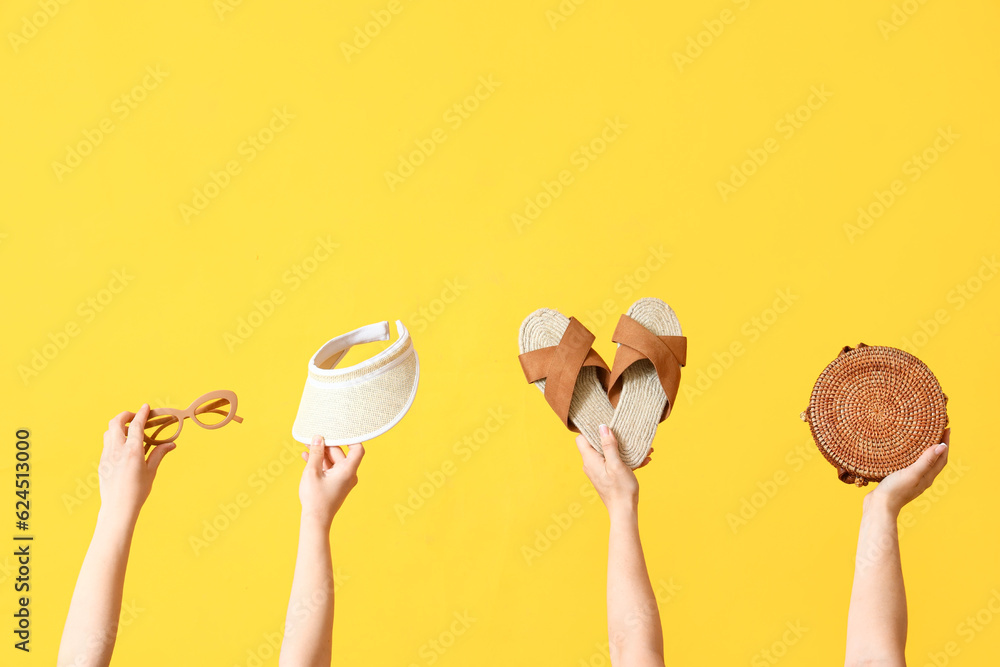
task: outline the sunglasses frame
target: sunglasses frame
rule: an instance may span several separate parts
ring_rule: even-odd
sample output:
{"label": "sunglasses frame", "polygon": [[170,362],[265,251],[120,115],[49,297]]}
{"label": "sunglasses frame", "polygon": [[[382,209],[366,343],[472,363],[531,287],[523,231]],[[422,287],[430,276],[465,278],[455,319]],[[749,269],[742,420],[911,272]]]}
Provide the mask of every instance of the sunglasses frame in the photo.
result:
{"label": "sunglasses frame", "polygon": [[[151,409],[147,417],[147,427],[151,418],[169,416],[175,417],[178,421],[178,430],[168,439],[150,438],[144,431],[143,436],[146,443],[150,445],[162,445],[175,441],[182,431],[184,422],[189,417],[201,427],[210,430],[221,428],[231,421],[242,423],[244,419],[236,414],[238,403],[237,395],[232,391],[226,390],[217,390],[205,394],[193,401],[186,409],[162,408]],[[222,399],[228,401],[230,409],[225,419],[216,424],[206,424],[198,418],[196,409],[213,401]]]}

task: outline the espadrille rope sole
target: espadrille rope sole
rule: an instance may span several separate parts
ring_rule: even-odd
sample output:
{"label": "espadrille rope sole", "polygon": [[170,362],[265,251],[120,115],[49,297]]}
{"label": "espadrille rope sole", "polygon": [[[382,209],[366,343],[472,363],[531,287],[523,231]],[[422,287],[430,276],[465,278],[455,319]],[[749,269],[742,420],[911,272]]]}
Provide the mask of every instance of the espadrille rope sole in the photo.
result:
{"label": "espadrille rope sole", "polygon": [[[668,399],[653,363],[647,359],[639,359],[626,368],[621,375],[622,380],[621,393],[609,426],[617,436],[622,460],[632,468],[639,466],[648,454],[659,423],[663,418]],[[654,298],[643,298],[635,302],[628,310],[627,316],[639,323],[655,336],[682,336],[681,326],[673,310],[662,300]]]}
{"label": "espadrille rope sole", "polygon": [[[568,409],[568,424],[580,431],[597,451],[601,451],[598,429],[599,424],[609,424],[612,418],[613,410],[606,393],[606,388],[599,375],[598,366],[584,365],[579,370]],[[571,323],[570,319],[555,310],[543,308],[533,312],[522,322],[519,333],[519,346],[522,356],[535,351],[559,346]],[[532,382],[545,394],[547,377]],[[574,319],[574,326],[590,335]],[[590,346],[590,342],[575,341],[580,345]]]}

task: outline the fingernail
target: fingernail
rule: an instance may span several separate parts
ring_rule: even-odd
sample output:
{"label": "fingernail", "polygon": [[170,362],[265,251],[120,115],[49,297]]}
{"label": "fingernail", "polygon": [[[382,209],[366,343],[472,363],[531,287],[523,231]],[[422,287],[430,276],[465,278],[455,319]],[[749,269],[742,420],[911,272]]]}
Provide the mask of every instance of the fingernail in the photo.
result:
{"label": "fingernail", "polygon": [[604,424],[600,424],[599,427],[599,431],[600,435],[604,436],[609,434],[609,430],[608,426]]}
{"label": "fingernail", "polygon": [[942,443],[937,446],[937,451],[939,454],[944,452],[948,450],[948,446],[946,443]]}
{"label": "fingernail", "polygon": [[313,445],[320,445],[322,442],[322,437],[317,435],[313,437],[312,442]]}

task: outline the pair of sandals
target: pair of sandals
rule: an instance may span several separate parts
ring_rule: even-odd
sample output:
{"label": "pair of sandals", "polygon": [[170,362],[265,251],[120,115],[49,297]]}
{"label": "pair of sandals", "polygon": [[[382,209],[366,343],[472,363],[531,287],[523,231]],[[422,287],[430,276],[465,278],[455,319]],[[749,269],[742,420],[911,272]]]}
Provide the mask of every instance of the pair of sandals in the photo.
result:
{"label": "pair of sandals", "polygon": [[646,463],[657,427],[671,412],[679,386],[681,367],[685,365],[687,344],[676,315],[666,303],[656,297],[637,300],[620,319],[612,337],[618,346],[611,370],[592,346],[596,337],[574,318],[568,318],[557,311],[543,308],[531,313],[522,323],[519,335],[520,360],[526,379],[543,391],[546,400],[568,430],[583,434],[594,449],[601,453],[599,425],[607,424],[616,437],[622,462],[634,469]]}

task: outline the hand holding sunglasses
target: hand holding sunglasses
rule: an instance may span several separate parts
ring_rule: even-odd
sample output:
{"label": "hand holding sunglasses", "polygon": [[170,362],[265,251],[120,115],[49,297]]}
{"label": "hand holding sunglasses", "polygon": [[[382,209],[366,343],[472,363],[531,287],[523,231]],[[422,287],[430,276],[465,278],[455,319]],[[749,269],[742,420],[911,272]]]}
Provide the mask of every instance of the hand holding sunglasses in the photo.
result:
{"label": "hand holding sunglasses", "polygon": [[189,418],[204,429],[218,429],[233,421],[241,424],[244,419],[236,414],[238,401],[235,393],[227,390],[219,390],[204,394],[189,405],[186,409],[160,408],[150,410],[144,429],[144,442],[148,445],[161,445],[172,442],[179,436],[185,419]]}

